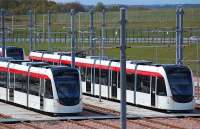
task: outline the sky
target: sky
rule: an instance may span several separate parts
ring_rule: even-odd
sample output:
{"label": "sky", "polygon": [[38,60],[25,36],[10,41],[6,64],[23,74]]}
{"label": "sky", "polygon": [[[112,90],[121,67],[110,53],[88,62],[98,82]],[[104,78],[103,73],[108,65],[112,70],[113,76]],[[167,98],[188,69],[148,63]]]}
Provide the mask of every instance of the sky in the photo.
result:
{"label": "sky", "polygon": [[82,4],[89,5],[96,5],[97,2],[103,2],[105,4],[119,4],[134,5],[152,5],[156,4],[157,5],[172,4],[200,4],[200,0],[53,0],[53,1],[65,3],[68,2],[78,2]]}

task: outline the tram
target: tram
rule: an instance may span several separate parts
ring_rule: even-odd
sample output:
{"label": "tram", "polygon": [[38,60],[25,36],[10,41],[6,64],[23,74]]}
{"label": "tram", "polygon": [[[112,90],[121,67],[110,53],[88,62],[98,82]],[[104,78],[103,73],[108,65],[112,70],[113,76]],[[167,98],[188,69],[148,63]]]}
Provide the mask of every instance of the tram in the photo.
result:
{"label": "tram", "polygon": [[53,115],[68,114],[74,114],[82,112],[82,96],[80,75],[79,70],[65,66],[51,66],[46,64],[42,62],[27,62],[13,61],[15,62],[9,61],[0,61],[0,100],[17,105],[45,113]]}
{"label": "tram", "polygon": [[[126,95],[127,93],[126,99],[128,103],[158,109],[169,111],[178,111],[193,110],[195,105],[194,96],[193,79],[191,70],[187,66],[171,64],[159,65],[155,65],[150,62],[144,61],[127,61],[126,66],[126,78],[127,82]],[[91,95],[98,96],[100,92],[99,89],[101,89],[101,96],[108,99],[120,100],[120,63],[115,60],[103,60],[86,58],[82,58],[76,57],[75,62],[76,67],[80,70],[82,78],[82,87],[83,93]],[[70,65],[71,61],[71,56],[59,55],[57,54],[34,51],[30,53],[29,58],[32,61],[41,61],[56,65]]]}
{"label": "tram", "polygon": [[[24,52],[23,48],[20,48],[12,46],[8,46],[6,47],[5,48],[5,57],[9,57],[14,59],[12,60],[24,60]],[[0,57],[3,57],[3,49],[4,48],[0,47]]]}

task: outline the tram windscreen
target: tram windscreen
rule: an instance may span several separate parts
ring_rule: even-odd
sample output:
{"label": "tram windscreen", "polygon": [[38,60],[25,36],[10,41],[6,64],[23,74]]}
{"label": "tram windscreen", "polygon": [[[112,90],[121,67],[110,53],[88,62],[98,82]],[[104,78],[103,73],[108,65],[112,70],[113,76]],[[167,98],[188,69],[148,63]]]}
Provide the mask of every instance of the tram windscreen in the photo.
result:
{"label": "tram windscreen", "polygon": [[167,74],[168,79],[172,94],[172,95],[174,99],[175,100],[179,102],[188,102],[192,100],[193,94],[193,88],[191,74],[190,70],[186,67],[182,66],[178,66],[174,67],[168,68],[165,69]]}
{"label": "tram windscreen", "polygon": [[56,70],[53,72],[55,84],[57,91],[58,96],[59,98],[59,102],[64,105],[70,106],[78,104],[80,100],[80,88],[79,75],[77,70],[71,69],[65,69],[61,68],[61,69]]}
{"label": "tram windscreen", "polygon": [[6,51],[7,57],[11,57],[16,60],[23,60],[24,59],[24,55],[23,50],[22,48],[7,48]]}

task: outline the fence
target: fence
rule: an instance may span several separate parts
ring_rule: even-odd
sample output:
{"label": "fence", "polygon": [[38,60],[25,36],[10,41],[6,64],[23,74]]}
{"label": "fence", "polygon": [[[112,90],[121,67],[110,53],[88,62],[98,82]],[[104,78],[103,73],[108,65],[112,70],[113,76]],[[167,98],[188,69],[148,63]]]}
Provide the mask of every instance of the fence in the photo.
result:
{"label": "fence", "polygon": [[[176,49],[175,45],[176,41],[176,9],[149,9],[147,10],[128,10],[127,20],[128,20],[126,32],[127,48],[127,53],[128,59],[143,60],[150,60],[156,63],[175,63],[176,54]],[[64,50],[62,51],[70,50],[71,33],[70,30],[70,13],[64,14],[52,14],[51,28],[50,39],[50,47],[47,47],[48,37],[48,18],[46,14],[35,14],[33,18],[34,27],[33,28],[33,49],[39,49]],[[187,64],[193,71],[195,78],[195,85],[199,86],[200,68],[199,48],[200,40],[200,17],[199,8],[186,8],[184,18],[184,64]],[[14,44],[19,46],[23,45],[28,54],[28,50],[29,34],[29,30],[28,26],[29,22],[29,18],[28,15],[23,15],[17,16],[6,14],[5,19],[6,41],[7,45],[12,45]],[[106,12],[105,37],[104,51],[106,55],[117,58],[119,58],[119,12]],[[90,34],[90,16],[88,12],[76,14],[75,19],[76,29],[76,49],[82,50],[86,50],[89,48]],[[102,16],[101,12],[94,12],[94,33],[95,37],[94,42],[97,52],[97,55],[100,50],[101,39]],[[0,38],[0,42],[3,39]]]}

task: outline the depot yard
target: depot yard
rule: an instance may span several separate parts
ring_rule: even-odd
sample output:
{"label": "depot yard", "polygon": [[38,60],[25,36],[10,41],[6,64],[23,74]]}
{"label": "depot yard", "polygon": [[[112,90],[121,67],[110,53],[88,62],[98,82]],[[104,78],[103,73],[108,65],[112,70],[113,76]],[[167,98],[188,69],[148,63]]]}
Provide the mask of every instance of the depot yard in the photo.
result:
{"label": "depot yard", "polygon": [[[102,99],[103,101],[99,103],[98,98],[83,96],[84,106],[84,112],[76,116],[52,117],[17,107],[11,108],[13,107],[0,102],[0,106],[5,108],[0,109],[0,126],[3,128],[11,128],[9,129],[20,128],[86,128],[94,129],[101,128],[113,128],[117,129],[120,128],[119,114],[120,104]],[[135,39],[145,38],[149,39],[157,37],[165,39],[166,38],[173,38],[173,43],[164,43],[152,42],[148,43],[140,42],[127,42],[127,60],[149,60],[156,64],[168,63],[167,64],[175,63],[176,57],[175,35],[176,9],[166,8],[159,9],[144,9],[140,10],[136,9],[132,9],[128,10],[128,16],[127,31],[132,32],[127,38],[137,38]],[[199,128],[200,115],[199,104],[193,112],[187,113],[169,113],[138,107],[134,105],[127,105],[127,128],[155,128],[153,129],[165,128],[183,129],[190,128]],[[64,36],[59,32],[63,32],[69,35],[66,42],[62,42],[52,40],[50,43],[47,43],[48,39],[47,32],[47,15],[37,14],[36,19],[37,27],[34,32],[34,35],[37,35],[36,40],[33,44],[33,50],[64,51],[71,51],[70,36],[70,15],[69,14],[52,14],[52,37],[60,38],[61,41]],[[19,15],[14,17],[13,35],[13,39],[17,36],[24,40],[13,42],[7,42],[6,45],[11,46],[23,47],[27,57],[29,54],[29,47],[28,36],[29,31],[28,24],[29,20],[28,15]],[[200,17],[200,8],[185,8],[184,23],[185,30],[184,33],[185,38],[189,39],[192,36],[200,35]],[[184,64],[189,65],[192,69],[195,76],[197,76],[200,69],[199,62],[199,42],[192,43],[190,42],[184,42]],[[114,39],[120,34],[116,33],[119,28],[119,12],[107,12],[106,17],[106,29],[108,38],[111,37]],[[119,59],[120,55],[119,42],[115,41],[111,43],[105,43],[104,48],[104,55],[107,56]],[[79,31],[89,31],[89,12],[85,12],[76,15],[77,29]],[[96,38],[100,38],[101,22],[101,13],[95,11],[94,20],[94,25]],[[81,36],[79,32],[76,47],[78,51],[82,50],[88,52],[89,50],[89,42],[81,43]],[[100,41],[96,41],[96,55],[100,55]],[[7,22],[11,21],[11,16],[6,16]],[[58,35],[54,35],[53,32],[58,32]],[[4,107],[12,107],[8,109]],[[98,109],[98,107],[105,109]]]}

